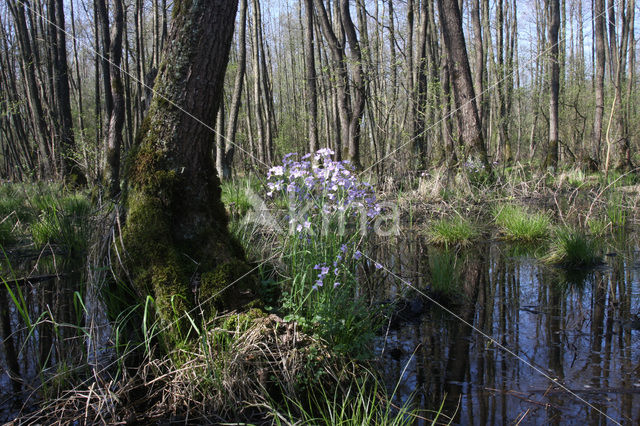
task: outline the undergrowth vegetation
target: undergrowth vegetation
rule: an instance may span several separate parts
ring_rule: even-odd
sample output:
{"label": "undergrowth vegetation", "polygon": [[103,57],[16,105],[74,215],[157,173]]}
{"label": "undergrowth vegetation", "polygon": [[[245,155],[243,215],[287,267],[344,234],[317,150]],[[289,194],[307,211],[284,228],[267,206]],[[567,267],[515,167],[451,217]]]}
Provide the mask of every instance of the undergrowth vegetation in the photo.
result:
{"label": "undergrowth vegetation", "polygon": [[[161,347],[166,324],[159,323],[151,297],[133,307],[129,301],[137,297],[118,261],[123,254],[113,242],[118,219],[110,205],[97,205],[89,195],[54,185],[7,184],[0,187],[0,244],[4,249],[25,248],[35,251],[35,271],[59,275],[57,254],[75,257],[73,284],[65,309],[49,310],[22,294],[15,273],[3,269],[3,283],[26,331],[15,335],[31,343],[20,342],[37,359],[39,408],[29,419],[44,422],[111,422],[132,419],[143,422],[181,419],[185,412],[202,422],[221,422],[231,419],[282,424],[410,424],[427,413],[415,411],[410,403],[397,405],[394,394],[381,383],[370,362],[375,358],[373,340],[392,315],[393,304],[377,304],[370,295],[389,275],[384,266],[370,256],[379,241],[381,219],[404,218],[403,231],[422,232],[430,245],[426,250],[426,288],[446,304],[464,304],[463,274],[469,247],[483,239],[501,239],[527,248],[512,253],[536,258],[555,267],[585,270],[598,263],[606,247],[601,243],[610,232],[622,232],[636,221],[637,198],[629,197],[628,186],[636,182],[622,174],[604,179],[581,172],[569,171],[560,178],[533,174],[523,166],[506,167],[493,183],[476,167],[456,176],[435,172],[421,177],[414,189],[407,183],[402,191],[378,191],[354,172],[347,162],[334,162],[328,149],[308,156],[285,155],[282,164],[272,168],[264,181],[246,177],[223,183],[221,193],[230,217],[230,227],[252,260],[258,260],[259,300],[246,312],[218,312],[208,324],[196,324],[189,312],[180,315],[180,321],[191,324],[194,333],[169,354]],[[95,339],[96,309],[108,320],[108,335],[102,348],[108,363],[82,345],[80,351],[61,350],[72,340]],[[40,355],[36,339],[50,338],[51,352]],[[102,385],[91,376],[97,371],[110,377]],[[399,216],[387,215],[389,204],[399,208]],[[54,256],[42,255],[49,247]]]}
{"label": "undergrowth vegetation", "polygon": [[4,184],[0,192],[0,244],[7,246],[23,241],[33,243],[36,248],[42,248],[48,244],[58,245],[67,250],[82,253],[86,250],[92,228],[91,219],[93,206],[89,198],[83,193],[70,191],[57,184]]}

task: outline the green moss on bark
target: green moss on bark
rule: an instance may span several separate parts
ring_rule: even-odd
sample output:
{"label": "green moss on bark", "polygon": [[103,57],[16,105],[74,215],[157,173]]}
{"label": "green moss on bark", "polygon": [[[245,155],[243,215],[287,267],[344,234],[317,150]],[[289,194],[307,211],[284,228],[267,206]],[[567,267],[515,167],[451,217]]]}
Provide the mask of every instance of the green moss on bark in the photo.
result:
{"label": "green moss on bark", "polygon": [[[141,297],[154,297],[159,317],[169,325],[190,310],[189,315],[198,327],[207,322],[216,309],[235,308],[251,294],[252,280],[233,281],[249,270],[243,251],[228,231],[226,213],[220,198],[220,185],[210,153],[210,133],[193,116],[199,117],[206,122],[213,119],[221,99],[236,6],[231,2],[224,8],[213,2],[181,0],[174,2],[174,17],[167,44],[155,83],[155,90],[163,95],[154,96],[136,143],[136,147],[127,164],[127,187],[124,191],[127,215],[122,235],[122,251],[128,277]],[[182,322],[176,322],[169,338],[177,344],[185,334]],[[234,283],[219,299],[215,292]],[[196,303],[212,297],[217,300],[198,307]],[[193,293],[199,287],[201,294]]]}
{"label": "green moss on bark", "polygon": [[209,310],[213,309],[238,308],[244,306],[254,298],[253,292],[256,287],[256,282],[255,277],[249,274],[250,269],[246,262],[238,259],[233,259],[216,266],[213,270],[203,273],[201,276],[199,299],[204,305],[211,306]]}
{"label": "green moss on bark", "polygon": [[[183,193],[190,183],[176,170],[167,169],[170,154],[159,147],[153,131],[148,131],[129,166],[129,188],[126,201],[127,217],[122,236],[125,265],[137,293],[143,298],[150,294],[154,299],[159,316],[169,331],[169,342],[177,343],[183,341],[189,333],[190,324],[184,314],[202,301],[201,306],[189,314],[193,318],[204,312],[203,321],[208,321],[213,314],[219,310],[240,308],[253,299],[257,281],[252,275],[239,279],[250,271],[240,244],[228,233],[226,213],[220,199],[220,194],[215,175],[208,181],[205,193],[210,195],[210,202],[186,199]],[[197,208],[201,208],[202,223],[194,223],[194,234],[187,236],[181,231],[176,232],[175,224],[185,217],[188,208],[191,216],[197,216]],[[195,296],[193,290],[199,281],[199,292]]]}

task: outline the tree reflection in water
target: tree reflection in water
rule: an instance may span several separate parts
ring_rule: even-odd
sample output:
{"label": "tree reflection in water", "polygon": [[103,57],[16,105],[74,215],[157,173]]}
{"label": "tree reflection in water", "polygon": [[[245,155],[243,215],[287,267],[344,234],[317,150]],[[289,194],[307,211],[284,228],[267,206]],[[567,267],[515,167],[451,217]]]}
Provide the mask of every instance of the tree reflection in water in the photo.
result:
{"label": "tree reflection in water", "polygon": [[[543,265],[532,257],[502,244],[484,243],[471,250],[454,252],[461,266],[460,287],[445,298],[439,291],[434,296],[458,315],[561,383],[592,405],[585,404],[519,360],[492,344],[479,334],[428,301],[423,312],[416,312],[414,320],[392,325],[385,342],[380,338],[379,347],[386,349],[380,360],[390,387],[400,382],[398,391],[402,400],[413,396],[416,405],[426,409],[437,409],[444,400],[444,414],[455,415],[454,423],[482,425],[522,421],[527,424],[554,424],[581,423],[604,424],[608,421],[602,412],[619,422],[637,424],[640,420],[640,411],[636,407],[640,406],[640,333],[635,314],[639,312],[640,277],[635,262],[638,253],[634,244],[605,259],[605,263],[591,270],[569,271]],[[428,261],[433,251],[420,237],[408,242],[395,241],[392,247],[380,246],[378,259],[390,259],[398,276],[411,277],[411,283],[429,293],[433,264]],[[418,297],[395,279],[389,279],[383,290],[377,289],[377,297],[389,299],[403,294],[410,299]],[[404,378],[399,377],[406,366]]]}

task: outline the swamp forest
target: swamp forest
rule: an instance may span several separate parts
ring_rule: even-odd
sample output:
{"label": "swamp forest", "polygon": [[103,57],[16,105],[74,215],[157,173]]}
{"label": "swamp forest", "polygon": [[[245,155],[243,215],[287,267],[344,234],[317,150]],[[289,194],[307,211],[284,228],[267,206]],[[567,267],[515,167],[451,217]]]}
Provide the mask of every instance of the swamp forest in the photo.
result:
{"label": "swamp forest", "polygon": [[640,420],[640,102],[638,2],[626,0],[6,0],[0,3],[0,422],[12,424],[484,425],[515,424],[637,425]]}

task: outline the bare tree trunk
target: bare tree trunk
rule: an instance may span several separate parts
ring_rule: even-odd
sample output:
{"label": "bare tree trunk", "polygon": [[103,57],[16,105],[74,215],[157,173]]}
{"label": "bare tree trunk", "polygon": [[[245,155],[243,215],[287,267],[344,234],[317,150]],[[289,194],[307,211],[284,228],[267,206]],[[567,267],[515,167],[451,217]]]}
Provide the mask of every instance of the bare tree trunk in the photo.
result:
{"label": "bare tree trunk", "polygon": [[550,45],[549,72],[549,89],[550,93],[549,116],[549,139],[545,163],[545,167],[557,168],[558,164],[559,138],[559,125],[558,121],[559,117],[558,103],[559,99],[559,85],[560,73],[559,54],[558,37],[560,22],[560,9],[559,0],[547,0],[549,3],[549,17],[548,36]]}
{"label": "bare tree trunk", "polygon": [[498,119],[498,137],[499,141],[498,146],[502,147],[502,160],[507,164],[511,163],[512,157],[511,145],[507,130],[507,120],[506,95],[505,78],[505,37],[504,0],[499,0],[496,5],[496,51],[497,61],[495,73],[495,77],[497,89]]}
{"label": "bare tree trunk", "polygon": [[415,166],[417,170],[423,170],[427,168],[427,154],[428,152],[426,128],[426,121],[428,105],[428,65],[427,52],[430,47],[427,42],[430,29],[429,25],[428,8],[427,2],[421,2],[420,7],[420,14],[421,18],[418,36],[416,74],[415,80],[416,84],[416,92],[415,96],[412,100],[415,104],[415,111],[413,123],[412,145],[415,162]]}
{"label": "bare tree trunk", "polygon": [[441,83],[443,95],[441,103],[443,112],[442,123],[443,142],[444,162],[450,167],[454,165],[458,162],[456,151],[455,142],[453,135],[453,131],[451,123],[451,97],[450,90],[451,84],[450,79],[449,62],[446,57],[441,68]]}
{"label": "bare tree trunk", "polygon": [[394,113],[397,108],[398,98],[398,69],[399,63],[396,52],[396,33],[393,0],[388,0],[389,30],[390,68],[391,66],[390,93],[390,100],[388,103],[388,112],[391,116],[391,133],[385,138],[389,141],[384,153],[386,156],[391,150],[390,146],[394,147],[398,146],[398,139],[401,132],[398,123],[398,114]]}
{"label": "bare tree trunk", "polygon": [[272,91],[272,85],[270,81],[270,74],[266,59],[269,54],[268,46],[264,42],[262,13],[259,0],[255,0],[254,4],[255,8],[256,16],[258,43],[260,74],[260,83],[262,87],[262,96],[261,103],[263,107],[265,138],[265,147],[266,163],[271,164],[274,160],[274,140],[277,136],[277,130]]}
{"label": "bare tree trunk", "polygon": [[[414,0],[407,0],[407,35],[405,69],[405,82],[407,89],[406,93],[407,103],[407,115],[406,120],[408,124],[408,129],[407,133],[410,141],[414,139],[416,134],[415,121],[417,112],[416,109],[416,99],[414,73],[414,52],[413,47],[414,41]],[[412,142],[412,147],[415,151],[416,148]]]}
{"label": "bare tree trunk", "polygon": [[[622,90],[624,83],[626,72],[627,52],[629,44],[629,17],[633,16],[634,2],[629,2],[629,9],[625,11],[626,4],[624,0],[620,1],[620,23],[621,27],[620,36],[619,50],[617,54],[618,59],[616,68],[614,84],[616,104],[616,123],[617,143],[619,146],[619,153],[618,162],[616,168],[623,171],[630,170],[633,166],[631,159],[631,151],[628,133],[627,124],[625,120],[625,109],[624,105],[625,101]],[[625,102],[629,102],[628,98]]]}
{"label": "bare tree trunk", "polygon": [[102,162],[101,155],[102,150],[101,145],[103,135],[101,98],[100,79],[100,70],[101,58],[100,60],[99,26],[98,9],[94,0],[93,16],[94,20],[93,24],[94,48],[95,53],[94,58],[94,117],[96,129],[95,130],[95,142],[94,177],[97,181],[101,176],[101,166]]}
{"label": "bare tree trunk", "polygon": [[101,42],[101,63],[103,86],[105,107],[105,111],[107,119],[111,118],[113,107],[113,103],[109,62],[110,58],[110,45],[109,22],[109,18],[105,0],[94,0],[94,7],[96,7],[99,23]]}
{"label": "bare tree trunk", "polygon": [[[352,116],[350,96],[349,97],[347,68],[344,43],[338,37],[333,29],[322,0],[314,0],[315,9],[316,9],[321,27],[331,53],[332,63],[332,70],[334,77],[335,85],[335,93],[340,126],[340,138],[336,140],[336,159],[340,160],[342,156],[342,143],[349,144],[350,138],[350,128]],[[343,29],[340,25],[338,34],[340,35]]]}
{"label": "bare tree trunk", "polygon": [[143,86],[147,79],[145,67],[145,49],[143,37],[143,0],[136,0],[135,3],[134,29],[135,47],[135,66],[137,79],[136,90],[136,99],[134,104],[136,111],[136,123],[141,124],[146,106],[145,98],[146,88]]}
{"label": "bare tree trunk", "polygon": [[305,0],[305,44],[306,66],[307,112],[308,116],[307,118],[309,146],[309,151],[313,153],[318,150],[318,140],[317,117],[318,115],[316,83],[315,57],[314,44],[314,21],[313,0]]}
{"label": "bare tree trunk", "polygon": [[69,89],[69,76],[66,49],[66,36],[64,10],[62,0],[50,0],[48,5],[50,18],[49,23],[53,57],[53,70],[55,101],[57,114],[58,130],[61,148],[61,170],[64,178],[67,182],[78,185],[87,184],[83,173],[74,158],[75,152],[75,140],[73,130],[73,122],[71,112],[71,105]]}
{"label": "bare tree trunk", "polygon": [[261,69],[260,59],[259,24],[259,0],[253,0],[253,21],[252,32],[253,74],[254,108],[257,139],[257,152],[259,161],[263,164],[267,162],[267,146],[265,134],[265,119],[264,106],[262,100]]}
{"label": "bare tree trunk", "polygon": [[110,60],[111,96],[113,103],[113,107],[109,122],[106,145],[106,159],[105,178],[109,193],[111,197],[115,197],[120,191],[120,157],[122,142],[122,132],[124,124],[125,114],[124,85],[122,80],[120,68],[122,57],[122,41],[124,26],[124,13],[122,0],[113,0],[113,16],[114,20],[113,30],[109,42],[110,49],[109,54]]}
{"label": "bare tree trunk", "polygon": [[82,80],[80,72],[80,67],[78,55],[77,40],[77,36],[74,11],[73,2],[70,2],[70,14],[72,29],[73,50],[75,70],[77,83],[77,95],[78,117],[78,131],[83,149],[84,159],[85,163],[84,165],[87,170],[87,175],[89,172],[89,165],[86,156],[85,126],[84,119],[84,108],[83,99]]}
{"label": "bare tree trunk", "polygon": [[599,161],[600,156],[604,110],[604,88],[605,66],[605,0],[595,0],[594,4],[595,36],[595,110],[593,134],[593,138],[594,160]]}
{"label": "bare tree trunk", "polygon": [[220,142],[224,144],[220,149],[221,158],[217,158],[216,163],[219,177],[224,180],[231,179],[231,169],[235,152],[236,135],[238,124],[238,117],[241,101],[246,68],[246,32],[247,10],[247,0],[240,0],[240,10],[238,44],[239,54],[238,52],[237,69],[234,84],[234,88],[231,101],[228,124],[226,128],[226,137]]}
{"label": "bare tree trunk", "polygon": [[348,147],[349,159],[356,170],[360,170],[362,168],[360,156],[361,120],[364,112],[366,92],[366,86],[362,63],[362,55],[355,28],[350,15],[348,0],[340,0],[342,24],[349,44],[350,59],[353,66],[352,78],[353,82],[352,109],[349,124],[349,142]]}
{"label": "bare tree trunk", "polygon": [[438,6],[442,32],[447,52],[456,106],[459,111],[457,115],[462,141],[466,151],[473,150],[474,155],[490,174],[491,166],[489,162],[482,134],[482,126],[479,118],[466,47],[462,26],[462,20],[457,0],[438,0]]}
{"label": "bare tree trunk", "polygon": [[485,63],[481,21],[480,16],[480,0],[473,0],[471,4],[471,18],[473,30],[473,35],[475,51],[474,64],[474,88],[476,95],[478,110],[478,115],[481,123],[483,119],[484,87],[484,65]]}

